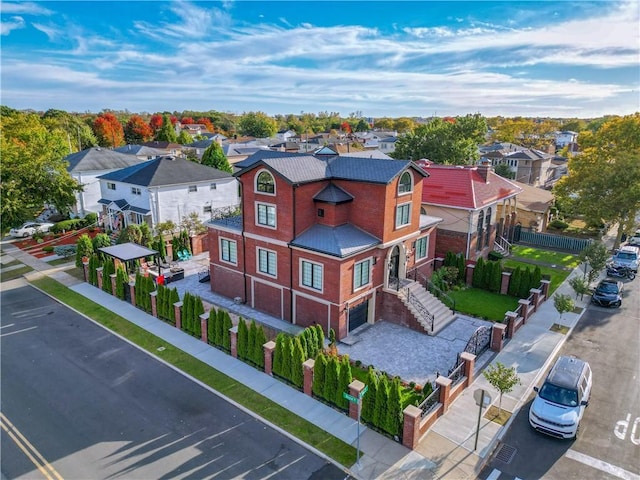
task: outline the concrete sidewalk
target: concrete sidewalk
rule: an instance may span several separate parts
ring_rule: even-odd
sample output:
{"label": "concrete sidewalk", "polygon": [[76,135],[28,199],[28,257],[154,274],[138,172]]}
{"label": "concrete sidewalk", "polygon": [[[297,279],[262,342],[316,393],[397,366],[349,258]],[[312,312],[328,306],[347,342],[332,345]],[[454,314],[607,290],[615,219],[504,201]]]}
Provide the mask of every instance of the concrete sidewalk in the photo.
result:
{"label": "concrete sidewalk", "polygon": [[[359,479],[460,479],[475,478],[507,428],[482,418],[477,450],[474,450],[478,411],[473,395],[474,391],[481,388],[491,393],[494,405],[498,400],[498,394],[481,375],[453,403],[447,413],[437,421],[413,451],[367,428],[360,427],[361,462],[348,470],[351,475]],[[26,275],[48,275],[85,297],[105,307],[222,372],[240,381],[254,390],[351,445],[356,446],[358,426],[352,419],[234,358],[110,295],[65,273],[64,268],[52,266],[5,244],[3,248],[6,255],[33,267],[37,271]],[[554,306],[553,300],[549,298],[495,357],[492,361],[515,367],[523,383],[503,398],[502,407],[515,415],[564,342],[566,335],[549,330],[555,322],[573,329],[582,313],[565,313],[561,318]],[[556,292],[575,296],[566,280]],[[578,306],[584,307],[590,296],[583,302],[577,302]],[[577,269],[570,276],[582,274]]]}

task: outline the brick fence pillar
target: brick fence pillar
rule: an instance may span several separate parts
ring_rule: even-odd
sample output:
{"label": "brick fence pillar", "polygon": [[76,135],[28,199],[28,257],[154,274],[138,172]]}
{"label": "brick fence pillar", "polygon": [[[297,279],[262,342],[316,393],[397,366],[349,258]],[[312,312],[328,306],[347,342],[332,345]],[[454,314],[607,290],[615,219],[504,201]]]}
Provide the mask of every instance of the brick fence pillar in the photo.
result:
{"label": "brick fence pillar", "polygon": [[434,258],[434,266],[435,270],[441,268],[444,262],[444,258],[442,257],[438,257]]}
{"label": "brick fence pillar", "polygon": [[503,270],[501,278],[501,282],[500,293],[504,295],[508,294],[508,289],[512,273],[510,272],[504,272]]}
{"label": "brick fence pillar", "polygon": [[97,269],[96,267],[97,281],[98,285],[96,286],[100,289],[102,289],[103,283],[102,274],[104,267],[98,267]]}
{"label": "brick fence pillar", "polygon": [[238,358],[237,345],[237,341],[238,327],[237,325],[229,329],[230,335],[230,346],[231,354],[234,358]]}
{"label": "brick fence pillar", "polygon": [[419,427],[421,420],[422,410],[416,406],[410,405],[404,409],[403,414],[404,419],[403,426],[403,438],[402,442],[404,446],[412,450],[415,448],[419,440]]}
{"label": "brick fence pillar", "polygon": [[467,379],[466,382],[466,387],[470,386],[473,381],[474,377],[474,370],[476,355],[472,354],[468,352],[463,352],[460,354],[460,358],[464,363],[464,374]]}
{"label": "brick fence pillar", "polygon": [[542,290],[533,288],[531,290],[530,288],[530,293],[533,297],[533,301],[534,311],[537,311],[539,306],[542,302],[542,295],[541,297]]}
{"label": "brick fence pillar", "polygon": [[515,333],[515,322],[518,316],[517,312],[507,311],[505,314],[505,319],[507,326],[506,334],[508,338],[513,338],[513,337]]}
{"label": "brick fence pillar", "polygon": [[136,305],[135,283],[134,281],[130,281],[128,284],[129,288],[131,305],[135,307]]}
{"label": "brick fence pillar", "polygon": [[523,320],[523,324],[526,324],[527,320],[529,316],[529,307],[531,303],[531,301],[527,299],[520,299],[519,301],[520,309]]}
{"label": "brick fence pillar", "polygon": [[307,395],[312,396],[313,377],[314,371],[315,359],[307,359],[303,364],[303,372],[304,376],[303,387],[303,392]]}
{"label": "brick fence pillar", "polygon": [[439,401],[443,406],[443,415],[448,410],[450,403],[450,392],[451,388],[452,380],[447,377],[442,376],[438,376],[436,380],[436,385],[440,386],[439,397]]}
{"label": "brick fence pillar", "polygon": [[[354,397],[359,399],[359,402],[361,402],[360,394],[365,387],[364,383],[358,380],[353,380],[348,386],[348,393]],[[358,412],[359,404],[357,403],[349,402],[349,417],[355,420],[359,419],[358,418]]]}
{"label": "brick fence pillar", "polygon": [[204,343],[208,343],[208,328],[209,312],[206,312],[199,315],[201,327],[201,339]]}
{"label": "brick fence pillar", "polygon": [[113,296],[117,296],[117,290],[116,286],[117,280],[117,276],[114,272],[114,274],[110,274],[111,290]]}
{"label": "brick fence pillar", "polygon": [[273,357],[276,345],[275,341],[267,341],[263,346],[264,352],[264,356],[265,374],[272,376],[273,374],[272,370],[273,366]]}
{"label": "brick fence pillar", "polygon": [[183,303],[182,301],[181,301],[173,303],[174,307],[175,324],[176,328],[181,329],[181,314]]}
{"label": "brick fence pillar", "polygon": [[89,264],[89,260],[87,257],[83,257],[82,260],[83,267],[84,281],[87,282],[88,282],[89,276],[89,270],[88,268]]}
{"label": "brick fence pillar", "polygon": [[494,323],[492,327],[490,349],[495,352],[499,352],[502,350],[504,338],[507,326],[504,324]]}
{"label": "brick fence pillar", "polygon": [[541,288],[544,301],[545,300],[549,298],[550,280],[541,280]]}
{"label": "brick fence pillar", "polygon": [[158,292],[154,291],[149,293],[151,301],[151,312],[154,317],[158,318],[157,305],[157,298]]}
{"label": "brick fence pillar", "polygon": [[474,269],[475,269],[475,264],[468,264],[466,267],[466,275],[465,277],[466,285],[472,285]]}

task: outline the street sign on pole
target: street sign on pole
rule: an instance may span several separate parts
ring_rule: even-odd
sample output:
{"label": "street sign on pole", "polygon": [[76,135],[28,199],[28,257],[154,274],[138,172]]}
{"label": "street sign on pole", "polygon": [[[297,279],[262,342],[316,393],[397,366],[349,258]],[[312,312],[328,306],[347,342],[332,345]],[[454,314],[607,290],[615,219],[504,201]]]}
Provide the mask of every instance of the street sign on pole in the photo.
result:
{"label": "street sign on pole", "polygon": [[365,385],[365,386],[359,394],[359,398],[361,398],[367,393],[368,389],[368,385]]}
{"label": "street sign on pole", "polygon": [[483,389],[476,389],[473,395],[476,403],[479,407],[477,426],[475,438],[474,451],[477,450],[478,440],[483,407],[490,405],[491,401],[491,398],[488,392]]}
{"label": "street sign on pole", "polygon": [[358,404],[359,402],[359,398],[353,396],[345,392],[343,392],[343,398],[347,399],[350,402]]}

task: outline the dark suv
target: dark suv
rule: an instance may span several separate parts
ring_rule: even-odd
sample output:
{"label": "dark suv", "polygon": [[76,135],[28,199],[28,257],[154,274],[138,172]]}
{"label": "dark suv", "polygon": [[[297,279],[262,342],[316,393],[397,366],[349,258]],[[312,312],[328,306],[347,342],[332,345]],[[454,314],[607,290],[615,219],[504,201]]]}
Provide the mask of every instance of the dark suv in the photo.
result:
{"label": "dark suv", "polygon": [[605,279],[600,281],[592,296],[592,302],[603,307],[620,307],[622,302],[622,298],[623,282],[611,279]]}

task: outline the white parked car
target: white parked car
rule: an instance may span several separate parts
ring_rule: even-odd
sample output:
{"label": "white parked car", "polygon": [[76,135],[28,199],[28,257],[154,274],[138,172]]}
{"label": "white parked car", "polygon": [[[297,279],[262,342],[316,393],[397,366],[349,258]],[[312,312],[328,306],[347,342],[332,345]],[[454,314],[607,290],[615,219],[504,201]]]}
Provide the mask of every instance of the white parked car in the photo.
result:
{"label": "white parked car", "polygon": [[54,225],[53,223],[46,223],[28,222],[17,228],[12,228],[9,233],[11,236],[16,237],[24,238],[34,234],[34,233],[39,232],[45,233],[49,231]]}

